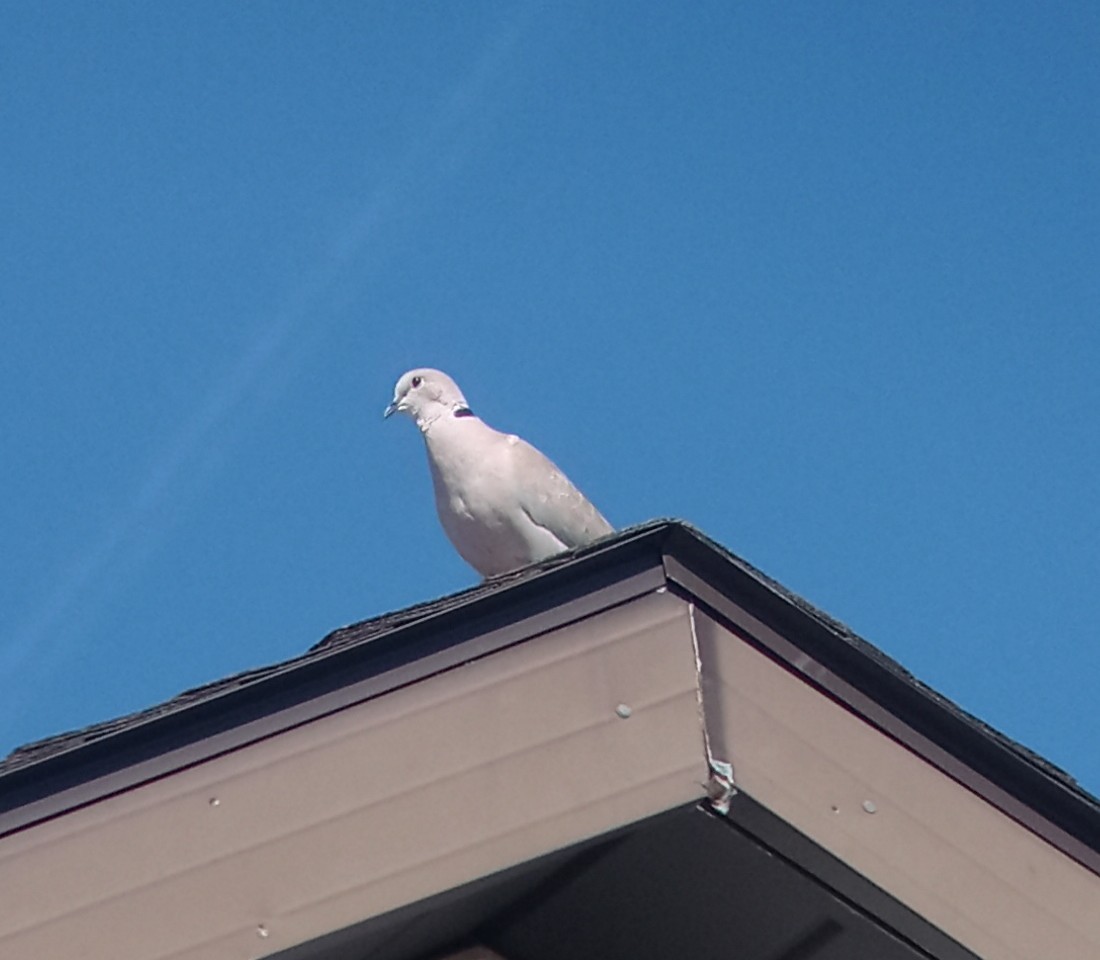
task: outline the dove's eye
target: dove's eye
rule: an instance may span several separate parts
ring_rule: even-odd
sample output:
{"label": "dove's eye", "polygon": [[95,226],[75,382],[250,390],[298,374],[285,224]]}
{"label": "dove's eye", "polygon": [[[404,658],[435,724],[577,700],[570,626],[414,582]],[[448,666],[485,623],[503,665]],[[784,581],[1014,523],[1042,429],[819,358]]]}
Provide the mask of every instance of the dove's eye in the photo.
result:
{"label": "dove's eye", "polygon": [[418,376],[412,378],[411,385],[414,389],[419,387],[422,382],[422,378]]}

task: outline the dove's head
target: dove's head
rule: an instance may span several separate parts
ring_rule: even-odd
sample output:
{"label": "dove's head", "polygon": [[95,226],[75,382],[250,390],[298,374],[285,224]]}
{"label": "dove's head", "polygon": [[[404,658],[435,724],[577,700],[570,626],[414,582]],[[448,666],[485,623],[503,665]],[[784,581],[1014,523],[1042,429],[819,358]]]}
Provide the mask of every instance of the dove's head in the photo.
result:
{"label": "dove's head", "polygon": [[384,418],[396,412],[405,413],[412,417],[422,431],[441,416],[459,414],[470,415],[468,404],[456,383],[446,374],[436,369],[422,368],[409,371],[400,377],[395,387],[394,398],[384,412]]}

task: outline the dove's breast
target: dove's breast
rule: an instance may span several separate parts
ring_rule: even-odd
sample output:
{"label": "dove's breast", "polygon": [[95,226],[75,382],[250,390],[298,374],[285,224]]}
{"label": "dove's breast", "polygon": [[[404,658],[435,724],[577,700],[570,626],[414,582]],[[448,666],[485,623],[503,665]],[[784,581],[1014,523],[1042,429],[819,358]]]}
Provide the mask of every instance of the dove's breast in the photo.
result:
{"label": "dove's breast", "polygon": [[549,532],[535,525],[523,509],[515,475],[513,453],[518,439],[497,432],[472,417],[436,424],[425,435],[437,511],[444,530],[460,555],[483,576],[490,576],[508,571],[559,552],[567,546]]}

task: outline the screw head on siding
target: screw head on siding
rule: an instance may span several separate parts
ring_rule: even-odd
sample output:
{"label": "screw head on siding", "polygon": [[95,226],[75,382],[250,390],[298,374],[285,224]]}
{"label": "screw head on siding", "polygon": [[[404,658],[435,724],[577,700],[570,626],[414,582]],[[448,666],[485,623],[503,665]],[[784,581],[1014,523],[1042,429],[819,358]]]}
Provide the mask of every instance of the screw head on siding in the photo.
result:
{"label": "screw head on siding", "polygon": [[624,703],[620,703],[616,708],[616,713],[620,718],[625,719],[629,718],[632,714],[632,710],[630,706]]}
{"label": "screw head on siding", "polygon": [[863,809],[870,814],[874,814],[877,810],[877,806],[873,801],[869,800],[865,800],[862,804]]}

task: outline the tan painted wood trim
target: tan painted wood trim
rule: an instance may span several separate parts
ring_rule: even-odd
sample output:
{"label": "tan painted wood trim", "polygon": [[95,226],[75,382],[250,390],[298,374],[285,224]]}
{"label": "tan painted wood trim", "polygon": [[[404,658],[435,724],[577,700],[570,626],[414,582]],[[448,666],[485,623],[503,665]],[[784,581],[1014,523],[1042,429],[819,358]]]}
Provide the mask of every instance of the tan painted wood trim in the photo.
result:
{"label": "tan painted wood trim", "polygon": [[671,581],[727,620],[731,626],[803,675],[822,691],[839,699],[851,709],[949,775],[1095,873],[1100,877],[1100,852],[1063,830],[1058,824],[1047,819],[1014,796],[978,773],[951,753],[899,720],[888,708],[872,699],[817,662],[789,640],[733,602],[674,558],[666,556],[665,565]]}
{"label": "tan painted wood trim", "polygon": [[[79,956],[92,960],[200,960],[266,955],[701,796],[705,778],[694,659],[686,604],[668,593],[655,593],[540,637],[288,730],[11,835],[0,842],[0,955],[9,960]],[[617,714],[618,704],[630,705],[627,720]]]}
{"label": "tan painted wood trim", "polygon": [[[414,683],[434,673],[450,670],[455,665],[571,623],[665,587],[664,571],[655,567],[510,623],[484,632],[460,644],[424,656],[363,680],[340,683],[335,689],[289,706],[284,706],[248,722],[237,721],[217,732],[206,731],[185,747],[158,750],[149,760],[128,763],[121,769],[66,789],[53,791],[43,798],[0,814],[0,838],[39,821],[53,817],[210,758],[386,692],[402,684]],[[460,604],[440,614],[407,624],[377,640],[387,642],[399,639],[406,631],[445,630],[432,622],[449,618],[462,608]],[[284,664],[258,684],[223,694],[223,699],[257,692],[270,680],[302,668],[299,662]],[[321,658],[339,662],[365,651],[338,647]],[[145,723],[149,727],[191,715],[186,707],[176,712]]]}
{"label": "tan painted wood trim", "polygon": [[783,666],[704,613],[695,614],[703,667],[704,698],[713,741],[732,763],[738,788],[977,954],[990,960],[1091,960],[1100,955],[1100,880],[1090,871],[840,703],[823,695],[800,675]]}

